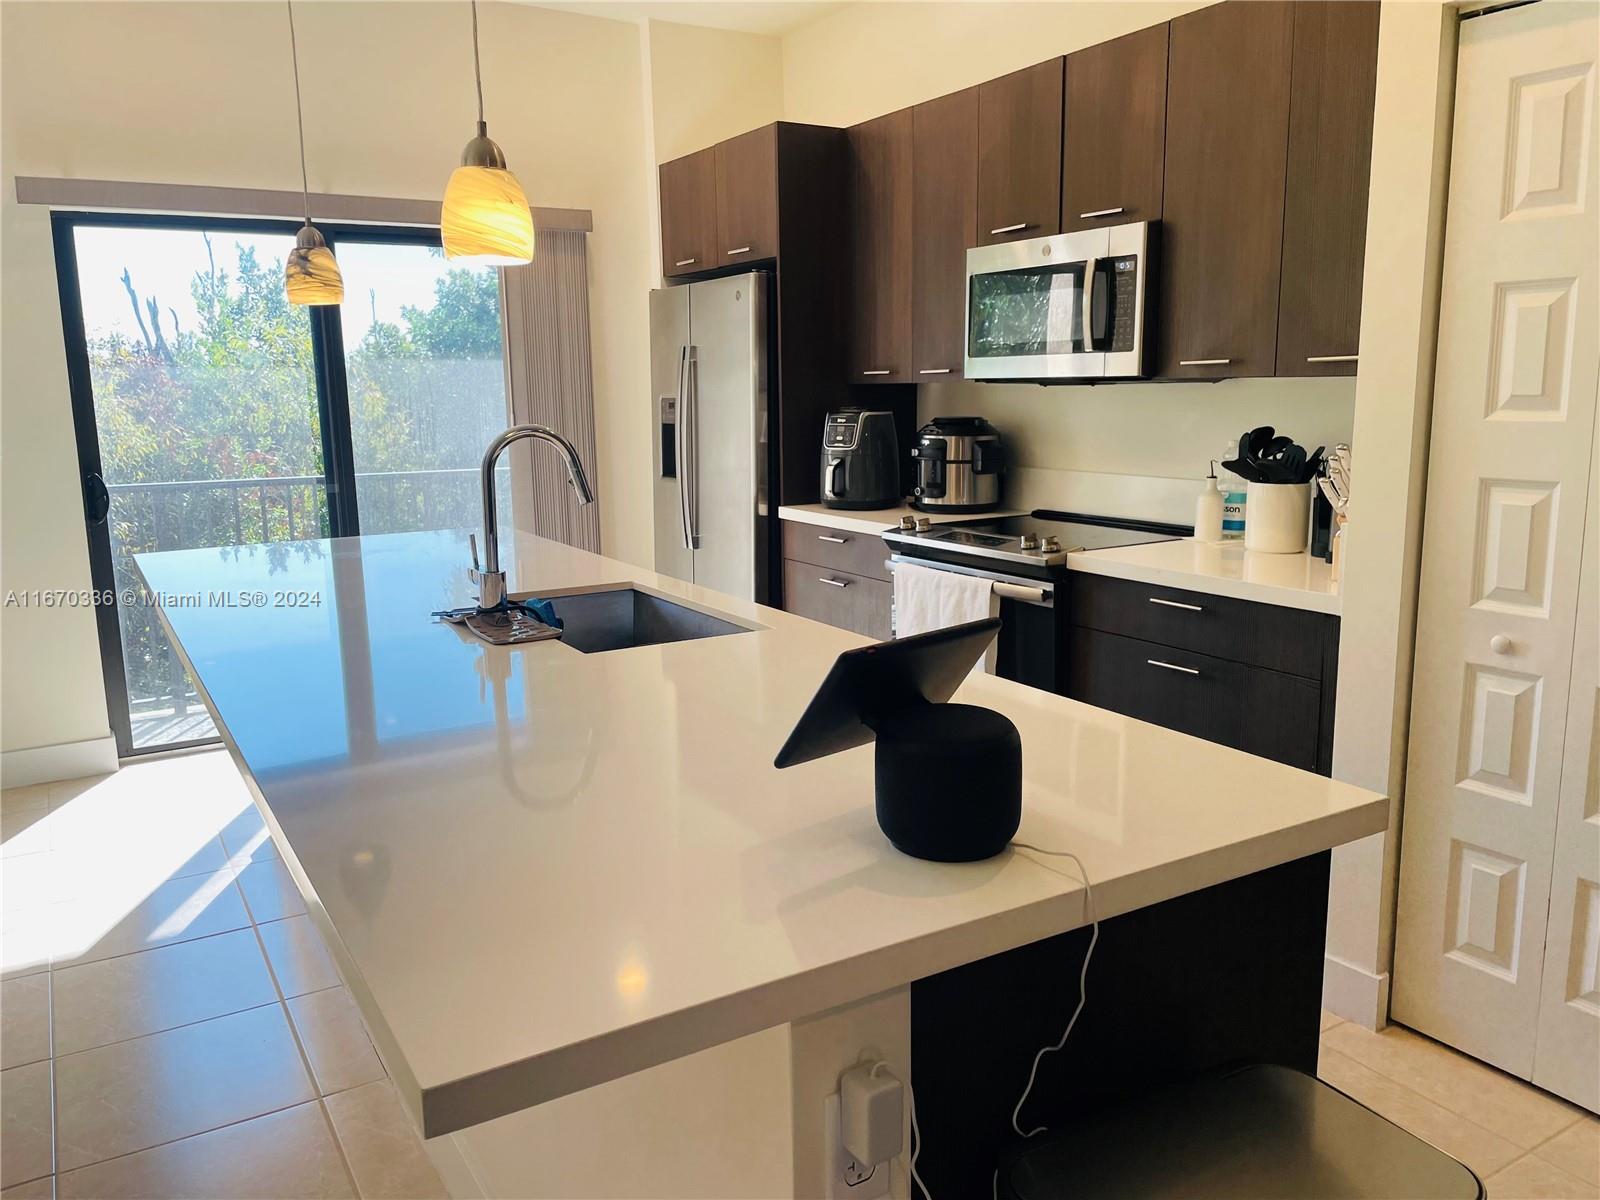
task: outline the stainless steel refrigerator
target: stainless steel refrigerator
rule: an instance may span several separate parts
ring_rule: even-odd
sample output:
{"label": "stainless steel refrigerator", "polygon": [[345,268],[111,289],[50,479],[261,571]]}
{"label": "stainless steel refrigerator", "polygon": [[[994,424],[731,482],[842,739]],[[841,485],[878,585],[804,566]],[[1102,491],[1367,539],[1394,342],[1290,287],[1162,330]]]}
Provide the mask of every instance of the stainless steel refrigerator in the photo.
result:
{"label": "stainless steel refrigerator", "polygon": [[650,298],[655,569],[664,574],[758,602],[769,600],[771,532],[768,486],[770,468],[767,294],[769,275],[756,272],[652,291]]}

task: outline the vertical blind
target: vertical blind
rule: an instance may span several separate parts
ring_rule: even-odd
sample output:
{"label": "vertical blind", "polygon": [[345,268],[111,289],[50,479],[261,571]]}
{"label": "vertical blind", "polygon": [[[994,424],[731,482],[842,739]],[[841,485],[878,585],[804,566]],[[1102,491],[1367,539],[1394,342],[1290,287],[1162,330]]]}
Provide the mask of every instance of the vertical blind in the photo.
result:
{"label": "vertical blind", "polygon": [[[565,436],[575,446],[595,492],[599,493],[595,446],[595,425],[587,277],[586,234],[577,230],[539,230],[534,262],[502,270],[502,317],[507,391],[512,421],[544,424]],[[513,472],[513,501],[517,527],[590,551],[600,551],[599,503],[579,508],[565,476],[549,449],[525,442],[513,448],[518,466]]]}

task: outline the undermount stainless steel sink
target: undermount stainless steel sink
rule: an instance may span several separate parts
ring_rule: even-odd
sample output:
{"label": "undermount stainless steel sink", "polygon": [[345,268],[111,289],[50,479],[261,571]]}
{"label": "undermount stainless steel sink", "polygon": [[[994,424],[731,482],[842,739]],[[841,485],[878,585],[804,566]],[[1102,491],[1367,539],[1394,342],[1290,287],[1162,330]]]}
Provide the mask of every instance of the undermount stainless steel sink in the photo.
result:
{"label": "undermount stainless steel sink", "polygon": [[722,636],[751,631],[747,627],[633,588],[617,588],[547,597],[564,626],[560,640],[582,653],[595,653],[638,646]]}

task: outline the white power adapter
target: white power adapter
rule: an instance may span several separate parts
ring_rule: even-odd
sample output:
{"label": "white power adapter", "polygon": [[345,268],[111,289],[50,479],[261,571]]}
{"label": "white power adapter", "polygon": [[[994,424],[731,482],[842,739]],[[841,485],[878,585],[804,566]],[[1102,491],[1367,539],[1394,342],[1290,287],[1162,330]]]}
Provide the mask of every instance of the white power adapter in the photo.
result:
{"label": "white power adapter", "polygon": [[903,1146],[904,1088],[903,1083],[878,1064],[866,1063],[850,1068],[839,1079],[841,1139],[845,1148],[858,1162],[870,1167],[890,1160],[899,1155]]}

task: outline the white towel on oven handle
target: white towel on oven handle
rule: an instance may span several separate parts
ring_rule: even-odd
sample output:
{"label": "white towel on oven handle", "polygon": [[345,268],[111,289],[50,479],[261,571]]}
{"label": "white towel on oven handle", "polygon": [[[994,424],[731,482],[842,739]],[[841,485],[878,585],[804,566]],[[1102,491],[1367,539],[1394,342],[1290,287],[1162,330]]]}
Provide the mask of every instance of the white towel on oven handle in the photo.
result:
{"label": "white towel on oven handle", "polygon": [[[893,570],[894,635],[899,638],[998,616],[1000,601],[988,579],[897,560]],[[985,673],[994,674],[997,638],[988,647],[979,665]]]}

